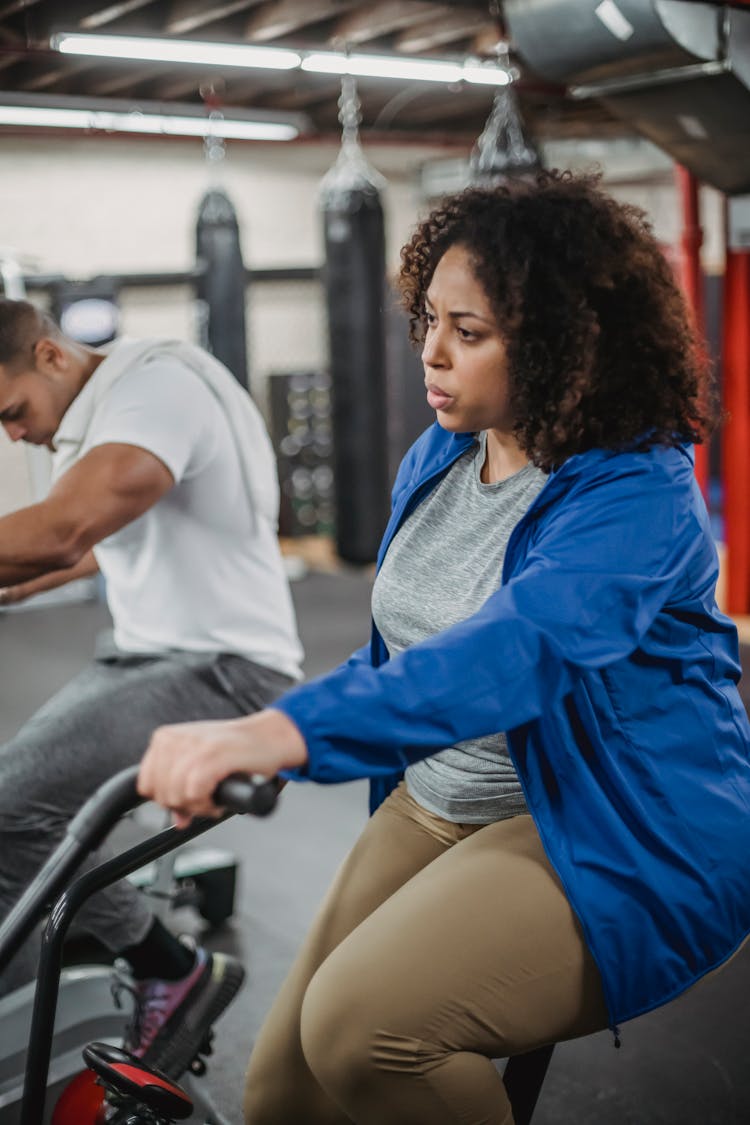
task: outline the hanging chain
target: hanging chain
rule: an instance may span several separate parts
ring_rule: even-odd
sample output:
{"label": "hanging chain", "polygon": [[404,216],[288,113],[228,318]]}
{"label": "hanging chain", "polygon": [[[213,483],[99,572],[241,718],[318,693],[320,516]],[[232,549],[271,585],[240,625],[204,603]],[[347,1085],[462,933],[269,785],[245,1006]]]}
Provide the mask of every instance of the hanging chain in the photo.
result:
{"label": "hanging chain", "polygon": [[338,101],[339,111],[338,117],[342,127],[342,142],[358,143],[359,137],[359,125],[361,121],[361,103],[358,96],[356,82],[352,75],[343,75],[341,82],[341,94]]}
{"label": "hanging chain", "polygon": [[225,158],[226,152],[224,137],[216,130],[224,120],[224,116],[220,106],[220,99],[214,83],[210,83],[200,88],[200,93],[204,101],[205,106],[208,111],[208,128],[204,136],[203,146],[206,162],[215,169]]}

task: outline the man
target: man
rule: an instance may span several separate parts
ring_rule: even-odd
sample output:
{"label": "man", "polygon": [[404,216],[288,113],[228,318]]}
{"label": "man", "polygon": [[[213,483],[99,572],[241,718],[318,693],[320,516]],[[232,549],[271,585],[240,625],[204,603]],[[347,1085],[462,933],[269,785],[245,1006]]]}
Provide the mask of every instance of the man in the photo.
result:
{"label": "man", "polygon": [[[0,752],[0,912],[8,912],[84,801],[108,776],[140,760],[154,726],[187,719],[237,717],[264,706],[300,678],[301,649],[276,534],[278,487],[270,441],[253,401],[221,364],[196,347],[175,341],[122,340],[105,350],[89,348],[65,336],[48,316],[28,302],[0,300],[0,421],[11,440],[47,446],[53,453],[53,484],[46,499],[0,518],[0,593],[5,604],[101,569],[114,626],[112,642],[100,645],[94,663],[35,714]],[[150,914],[140,895],[125,881],[94,897],[80,917],[84,926],[130,964],[136,985],[136,1017],[126,1045],[150,1063],[176,1075],[188,1065],[209,1027],[240,986],[244,970],[234,960],[187,948]],[[0,994],[34,976],[38,950],[27,947],[0,976]]]}

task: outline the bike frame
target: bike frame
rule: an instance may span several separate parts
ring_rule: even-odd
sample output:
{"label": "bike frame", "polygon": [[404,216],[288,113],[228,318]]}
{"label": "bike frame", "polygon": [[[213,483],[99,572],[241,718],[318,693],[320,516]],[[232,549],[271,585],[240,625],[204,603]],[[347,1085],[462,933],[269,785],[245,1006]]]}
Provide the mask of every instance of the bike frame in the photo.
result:
{"label": "bike frame", "polygon": [[[74,915],[92,895],[141,867],[215,827],[218,821],[214,819],[196,819],[186,829],[168,828],[84,873],[63,889],[86,855],[97,847],[122,816],[144,800],[136,791],[138,769],[137,765],[114,776],[87,801],[70,824],[66,835],[0,928],[0,965],[9,960],[43,917],[50,902],[54,902],[43,936],[27,1056],[19,1125],[38,1125],[43,1119],[62,961],[63,942]],[[246,811],[253,811],[250,791],[258,793],[257,787],[246,781]]]}
{"label": "bike frame", "polygon": [[[84,805],[71,823],[63,840],[0,927],[0,965],[6,963],[41,920],[50,902],[54,901],[43,937],[28,1049],[19,1125],[39,1125],[43,1120],[61,967],[62,945],[73,916],[93,894],[217,825],[216,819],[196,819],[185,829],[168,828],[79,876],[64,890],[83,858],[97,847],[124,814],[144,801],[135,788],[139,767],[134,765],[111,778]],[[503,1076],[517,1125],[529,1125],[555,1045],[548,1045],[509,1059]],[[215,803],[237,812],[265,816],[273,810],[279,791],[278,781],[235,775],[222,783],[214,796]]]}

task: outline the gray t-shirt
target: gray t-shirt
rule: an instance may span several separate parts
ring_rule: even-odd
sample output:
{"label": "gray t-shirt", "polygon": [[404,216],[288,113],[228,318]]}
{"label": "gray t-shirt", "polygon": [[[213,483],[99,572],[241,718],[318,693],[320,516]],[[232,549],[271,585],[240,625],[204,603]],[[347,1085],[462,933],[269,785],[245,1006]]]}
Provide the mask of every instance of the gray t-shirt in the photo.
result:
{"label": "gray t-shirt", "polygon": [[[529,464],[504,481],[484,485],[479,477],[486,453],[486,435],[481,433],[479,445],[468,450],[403,524],[390,545],[373,587],[372,607],[374,620],[391,656],[473,615],[501,584],[503,559],[510,534],[546,481],[546,474]],[[460,743],[412,765],[406,771],[407,790],[422,807],[450,821],[462,823],[489,823],[526,811],[525,800],[502,732]]]}

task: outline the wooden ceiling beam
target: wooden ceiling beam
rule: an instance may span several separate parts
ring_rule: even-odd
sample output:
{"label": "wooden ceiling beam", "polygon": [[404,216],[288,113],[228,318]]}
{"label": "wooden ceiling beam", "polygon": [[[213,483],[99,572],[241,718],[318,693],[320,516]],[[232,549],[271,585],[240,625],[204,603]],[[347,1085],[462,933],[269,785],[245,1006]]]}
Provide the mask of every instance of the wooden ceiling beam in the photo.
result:
{"label": "wooden ceiling beam", "polygon": [[155,85],[153,97],[161,101],[181,100],[193,96],[201,96],[201,91],[214,87],[219,105],[244,102],[252,95],[270,99],[269,108],[276,108],[278,91],[283,93],[289,80],[285,72],[264,72],[261,78],[256,71],[252,75],[235,69],[219,73],[212,71],[191,68],[191,71],[173,71],[164,75]]}
{"label": "wooden ceiling beam", "polygon": [[43,71],[16,83],[15,88],[28,92],[38,92],[65,85],[72,78],[76,78],[81,74],[94,69],[102,61],[87,59],[73,64],[68,61],[63,65],[47,68]]}
{"label": "wooden ceiling beam", "polygon": [[340,82],[327,80],[325,81],[317,81],[310,85],[303,88],[299,85],[275,97],[273,103],[273,107],[289,111],[298,111],[309,110],[330,102],[336,104],[340,95]]}
{"label": "wooden ceiling beam", "polygon": [[91,80],[87,85],[87,95],[95,97],[106,97],[126,93],[143,84],[151,82],[163,75],[170,72],[169,64],[155,64],[148,66],[136,66],[123,71],[111,72],[100,78]]}
{"label": "wooden ceiling beam", "polygon": [[26,43],[23,37],[16,32],[6,27],[0,27],[0,71],[8,69],[25,60],[27,56]]}
{"label": "wooden ceiling beam", "polygon": [[23,54],[9,54],[0,56],[0,71],[15,65],[19,60],[23,58]]}
{"label": "wooden ceiling beam", "polygon": [[157,80],[154,90],[154,96],[155,100],[167,102],[186,99],[192,96],[199,96],[201,87],[205,86],[205,76],[198,71],[194,70],[190,73],[186,71],[177,72],[173,70],[161,81]]}
{"label": "wooden ceiling beam", "polygon": [[434,94],[427,100],[416,100],[410,105],[406,107],[396,120],[396,126],[402,120],[412,127],[423,124],[439,129],[443,128],[444,122],[456,119],[468,118],[473,119],[485,118],[489,115],[492,105],[492,94],[476,94],[472,91],[464,91],[461,93],[449,92],[439,97]]}
{"label": "wooden ceiling beam", "polygon": [[263,5],[248,21],[245,32],[245,38],[252,42],[267,42],[295,32],[306,26],[332,18],[358,5],[360,0],[292,0],[273,0]]}
{"label": "wooden ceiling beam", "polygon": [[26,42],[24,38],[15,31],[9,28],[0,26],[0,47],[3,51],[8,50],[16,50],[20,53],[24,52],[26,48]]}
{"label": "wooden ceiling beam", "polygon": [[458,10],[445,6],[438,18],[433,15],[423,21],[418,22],[399,34],[394,42],[394,50],[407,54],[418,54],[431,51],[442,47],[448,43],[470,39],[486,31],[497,41],[500,37],[499,25],[495,24],[486,12],[479,10],[474,11],[467,9]]}
{"label": "wooden ceiling beam", "polygon": [[93,31],[151,5],[155,0],[119,0],[119,2],[109,4],[79,19],[78,24],[81,29],[87,31]]}
{"label": "wooden ceiling beam", "polygon": [[[68,0],[58,3],[53,0],[26,0],[21,4],[15,0],[0,8],[0,18],[33,8],[33,13],[28,20],[29,34],[38,42],[47,41],[51,35],[62,30],[69,31],[78,30],[90,32],[135,12],[143,12],[146,8],[158,11],[158,0],[120,0],[114,2],[87,0]],[[147,33],[147,29],[143,28],[141,33]]]}
{"label": "wooden ceiling beam", "polygon": [[232,115],[232,110],[237,107],[252,108],[277,108],[276,91],[269,90],[264,81],[241,76],[238,74],[230,79],[227,83],[223,98],[218,108],[228,116]]}
{"label": "wooden ceiling beam", "polygon": [[187,34],[199,28],[250,9],[258,5],[262,0],[173,0],[165,24],[164,33],[178,35]]}
{"label": "wooden ceiling beam", "polygon": [[365,43],[393,33],[440,14],[442,5],[424,0],[381,0],[376,5],[357,5],[357,9],[338,20],[329,38],[330,42],[354,45]]}
{"label": "wooden ceiling beam", "polygon": [[0,19],[14,15],[39,3],[41,0],[11,0],[11,2],[3,4],[0,8]]}
{"label": "wooden ceiling beam", "polygon": [[[471,47],[472,52],[481,57],[490,57],[496,54],[499,47],[509,48],[505,31],[499,24],[493,25],[489,20],[483,28],[479,29],[472,40]],[[510,47],[511,62],[515,58],[512,47]]]}

